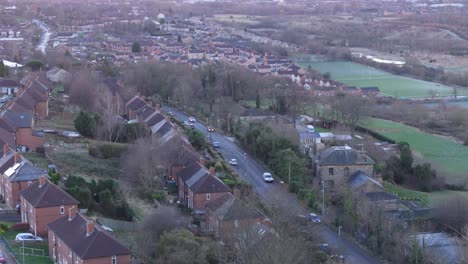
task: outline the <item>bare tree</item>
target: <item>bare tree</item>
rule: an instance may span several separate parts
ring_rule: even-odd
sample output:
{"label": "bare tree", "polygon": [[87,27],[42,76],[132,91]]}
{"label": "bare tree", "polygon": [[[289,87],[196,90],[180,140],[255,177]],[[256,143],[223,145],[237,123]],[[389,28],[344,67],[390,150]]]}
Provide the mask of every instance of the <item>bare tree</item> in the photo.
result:
{"label": "bare tree", "polygon": [[123,106],[120,102],[116,102],[117,99],[106,85],[99,85],[97,88],[97,98],[96,102],[97,104],[96,108],[100,115],[100,121],[98,125],[98,135],[102,138],[110,142],[116,142],[119,138],[124,128],[124,123],[119,115],[123,110]]}
{"label": "bare tree", "polygon": [[365,116],[369,114],[371,100],[358,96],[342,94],[338,94],[335,99],[332,106],[338,114],[338,119],[350,128],[352,134],[354,134],[357,123]]}
{"label": "bare tree", "polygon": [[97,93],[96,92],[96,84],[92,81],[91,72],[88,70],[82,70],[75,75],[71,82],[70,93],[69,91],[70,98],[70,102],[78,106],[83,110],[88,111],[94,111],[96,104]]}
{"label": "bare tree", "polygon": [[455,195],[450,198],[438,201],[435,211],[435,216],[436,220],[450,231],[454,231],[460,235],[468,225],[468,199],[460,195]]}

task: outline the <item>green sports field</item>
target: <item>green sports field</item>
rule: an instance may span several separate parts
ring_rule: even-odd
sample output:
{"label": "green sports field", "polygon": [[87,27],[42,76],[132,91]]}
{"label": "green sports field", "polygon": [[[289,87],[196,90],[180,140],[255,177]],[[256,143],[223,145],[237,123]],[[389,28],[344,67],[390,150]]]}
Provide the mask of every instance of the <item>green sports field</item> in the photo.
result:
{"label": "green sports field", "polygon": [[[449,96],[453,94],[453,88],[448,86],[392,74],[364,65],[347,61],[321,61],[310,55],[310,59],[301,57],[297,60],[299,65],[307,69],[309,65],[314,69],[322,73],[330,73],[332,79],[343,83],[350,86],[365,87],[370,87],[375,86],[379,88],[382,94],[399,98],[418,97],[431,97],[435,90],[435,95],[442,96]],[[468,91],[459,91],[458,94],[468,94]]]}
{"label": "green sports field", "polygon": [[411,145],[412,149],[422,155],[424,159],[430,162],[438,171],[440,175],[445,176],[448,183],[458,183],[467,181],[468,177],[468,146],[464,146],[449,139],[423,132],[415,128],[398,123],[380,119],[368,119],[362,122],[363,126],[381,134],[397,142],[407,142]]}

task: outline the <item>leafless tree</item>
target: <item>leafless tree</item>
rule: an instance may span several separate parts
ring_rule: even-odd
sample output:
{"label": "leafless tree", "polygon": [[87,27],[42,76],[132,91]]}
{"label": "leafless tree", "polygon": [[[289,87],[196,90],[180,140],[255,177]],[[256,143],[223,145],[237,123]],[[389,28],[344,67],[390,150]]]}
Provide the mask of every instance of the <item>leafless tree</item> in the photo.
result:
{"label": "leafless tree", "polygon": [[455,195],[449,198],[438,201],[435,211],[435,215],[437,222],[441,224],[445,227],[450,231],[454,231],[460,234],[468,225],[468,199],[460,195]]}
{"label": "leafless tree", "polygon": [[120,102],[116,102],[116,98],[106,85],[98,85],[96,91],[97,96],[96,105],[96,109],[100,115],[100,121],[98,125],[98,134],[101,138],[106,140],[110,142],[116,142],[119,138],[124,128],[122,119],[120,118],[119,114],[123,112],[123,106]]}
{"label": "leafless tree", "polygon": [[338,94],[333,102],[332,108],[338,113],[338,119],[350,128],[352,134],[354,134],[355,128],[359,121],[365,116],[369,115],[371,100],[369,99],[358,96],[343,94]]}
{"label": "leafless tree", "polygon": [[70,102],[78,106],[83,110],[88,111],[93,111],[95,110],[97,94],[96,91],[96,84],[92,81],[91,72],[88,70],[82,70],[75,75],[71,82],[70,93],[69,91],[70,98]]}

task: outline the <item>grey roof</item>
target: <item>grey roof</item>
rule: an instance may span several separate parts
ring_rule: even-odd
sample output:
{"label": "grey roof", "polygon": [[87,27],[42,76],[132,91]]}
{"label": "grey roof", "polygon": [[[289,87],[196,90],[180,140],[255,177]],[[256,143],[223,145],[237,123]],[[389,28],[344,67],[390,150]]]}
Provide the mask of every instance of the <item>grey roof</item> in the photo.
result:
{"label": "grey roof", "polygon": [[30,128],[32,125],[32,112],[15,112],[7,111],[4,115],[8,120],[11,123],[17,128]]}
{"label": "grey roof", "polygon": [[18,87],[22,85],[18,82],[19,81],[9,79],[0,79],[0,87]]}
{"label": "grey roof", "polygon": [[391,194],[384,192],[368,192],[370,193],[366,193],[366,195],[370,201],[382,201],[395,200],[399,199],[397,197]]}
{"label": "grey roof", "polygon": [[366,173],[362,171],[358,171],[356,172],[349,177],[348,183],[352,189],[358,188],[362,186],[368,182],[371,182],[382,188],[384,187],[377,181],[371,177],[366,174]]}
{"label": "grey roof", "polygon": [[[22,159],[19,163],[19,167],[17,167],[14,171],[14,173],[9,176],[9,180],[13,182],[26,181],[38,180],[41,176],[47,175],[46,171],[43,170],[39,168],[33,164],[28,160],[24,158],[22,158]],[[15,167],[16,163],[13,167],[10,167],[5,173],[9,170]]]}
{"label": "grey roof", "polygon": [[224,221],[228,221],[246,219],[253,219],[262,218],[263,216],[260,212],[250,207],[239,199],[235,198],[232,194],[228,193],[215,200],[211,201],[206,204],[206,208],[214,213],[220,220]]}
{"label": "grey roof", "polygon": [[88,221],[85,217],[78,213],[75,217],[70,220],[68,216],[66,216],[48,224],[48,228],[55,233],[55,235],[82,259],[90,259],[131,254],[130,250],[112,237],[106,232],[96,225],[94,231],[89,235],[86,234],[86,225]]}
{"label": "grey roof", "polygon": [[165,122],[156,132],[159,136],[163,136],[169,132],[173,129],[173,125],[171,123],[167,122]]}
{"label": "grey roof", "polygon": [[319,154],[318,161],[319,166],[347,165],[372,165],[376,163],[365,154],[360,154],[355,150],[347,146],[336,146],[321,151]]}
{"label": "grey roof", "polygon": [[202,193],[218,193],[229,192],[232,190],[227,186],[218,178],[208,173],[209,174],[205,174],[190,186],[188,187],[193,191],[191,192],[199,194]]}

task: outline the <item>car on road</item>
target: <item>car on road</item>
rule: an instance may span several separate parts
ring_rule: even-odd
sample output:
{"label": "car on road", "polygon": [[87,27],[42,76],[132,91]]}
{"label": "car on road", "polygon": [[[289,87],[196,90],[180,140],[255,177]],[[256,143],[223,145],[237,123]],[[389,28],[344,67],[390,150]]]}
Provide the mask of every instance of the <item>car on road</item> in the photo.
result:
{"label": "car on road", "polygon": [[30,233],[20,233],[15,237],[15,241],[43,241],[43,238],[34,235]]}
{"label": "car on road", "polygon": [[314,223],[321,223],[321,219],[320,218],[317,214],[313,213],[310,213],[309,216],[310,221],[312,221]]}
{"label": "car on road", "polygon": [[214,142],[213,143],[213,147],[218,148],[220,148],[220,143],[216,141]]}
{"label": "car on road", "polygon": [[6,264],[6,262],[7,264],[6,259],[3,253],[1,251],[0,253],[0,264]]}
{"label": "car on road", "polygon": [[214,132],[214,128],[210,126],[207,128],[208,132]]}
{"label": "car on road", "polygon": [[269,183],[273,183],[274,181],[273,177],[272,177],[271,173],[266,172],[264,173],[263,174],[263,178],[265,182]]}
{"label": "car on road", "polygon": [[193,122],[191,123],[196,122],[196,119],[194,117],[189,117],[188,121],[189,119],[189,122]]}
{"label": "car on road", "polygon": [[189,126],[191,129],[195,129],[195,125],[193,124],[189,124]]}
{"label": "car on road", "polygon": [[238,164],[237,160],[235,159],[230,159],[229,162],[229,164],[233,166],[237,166]]}

